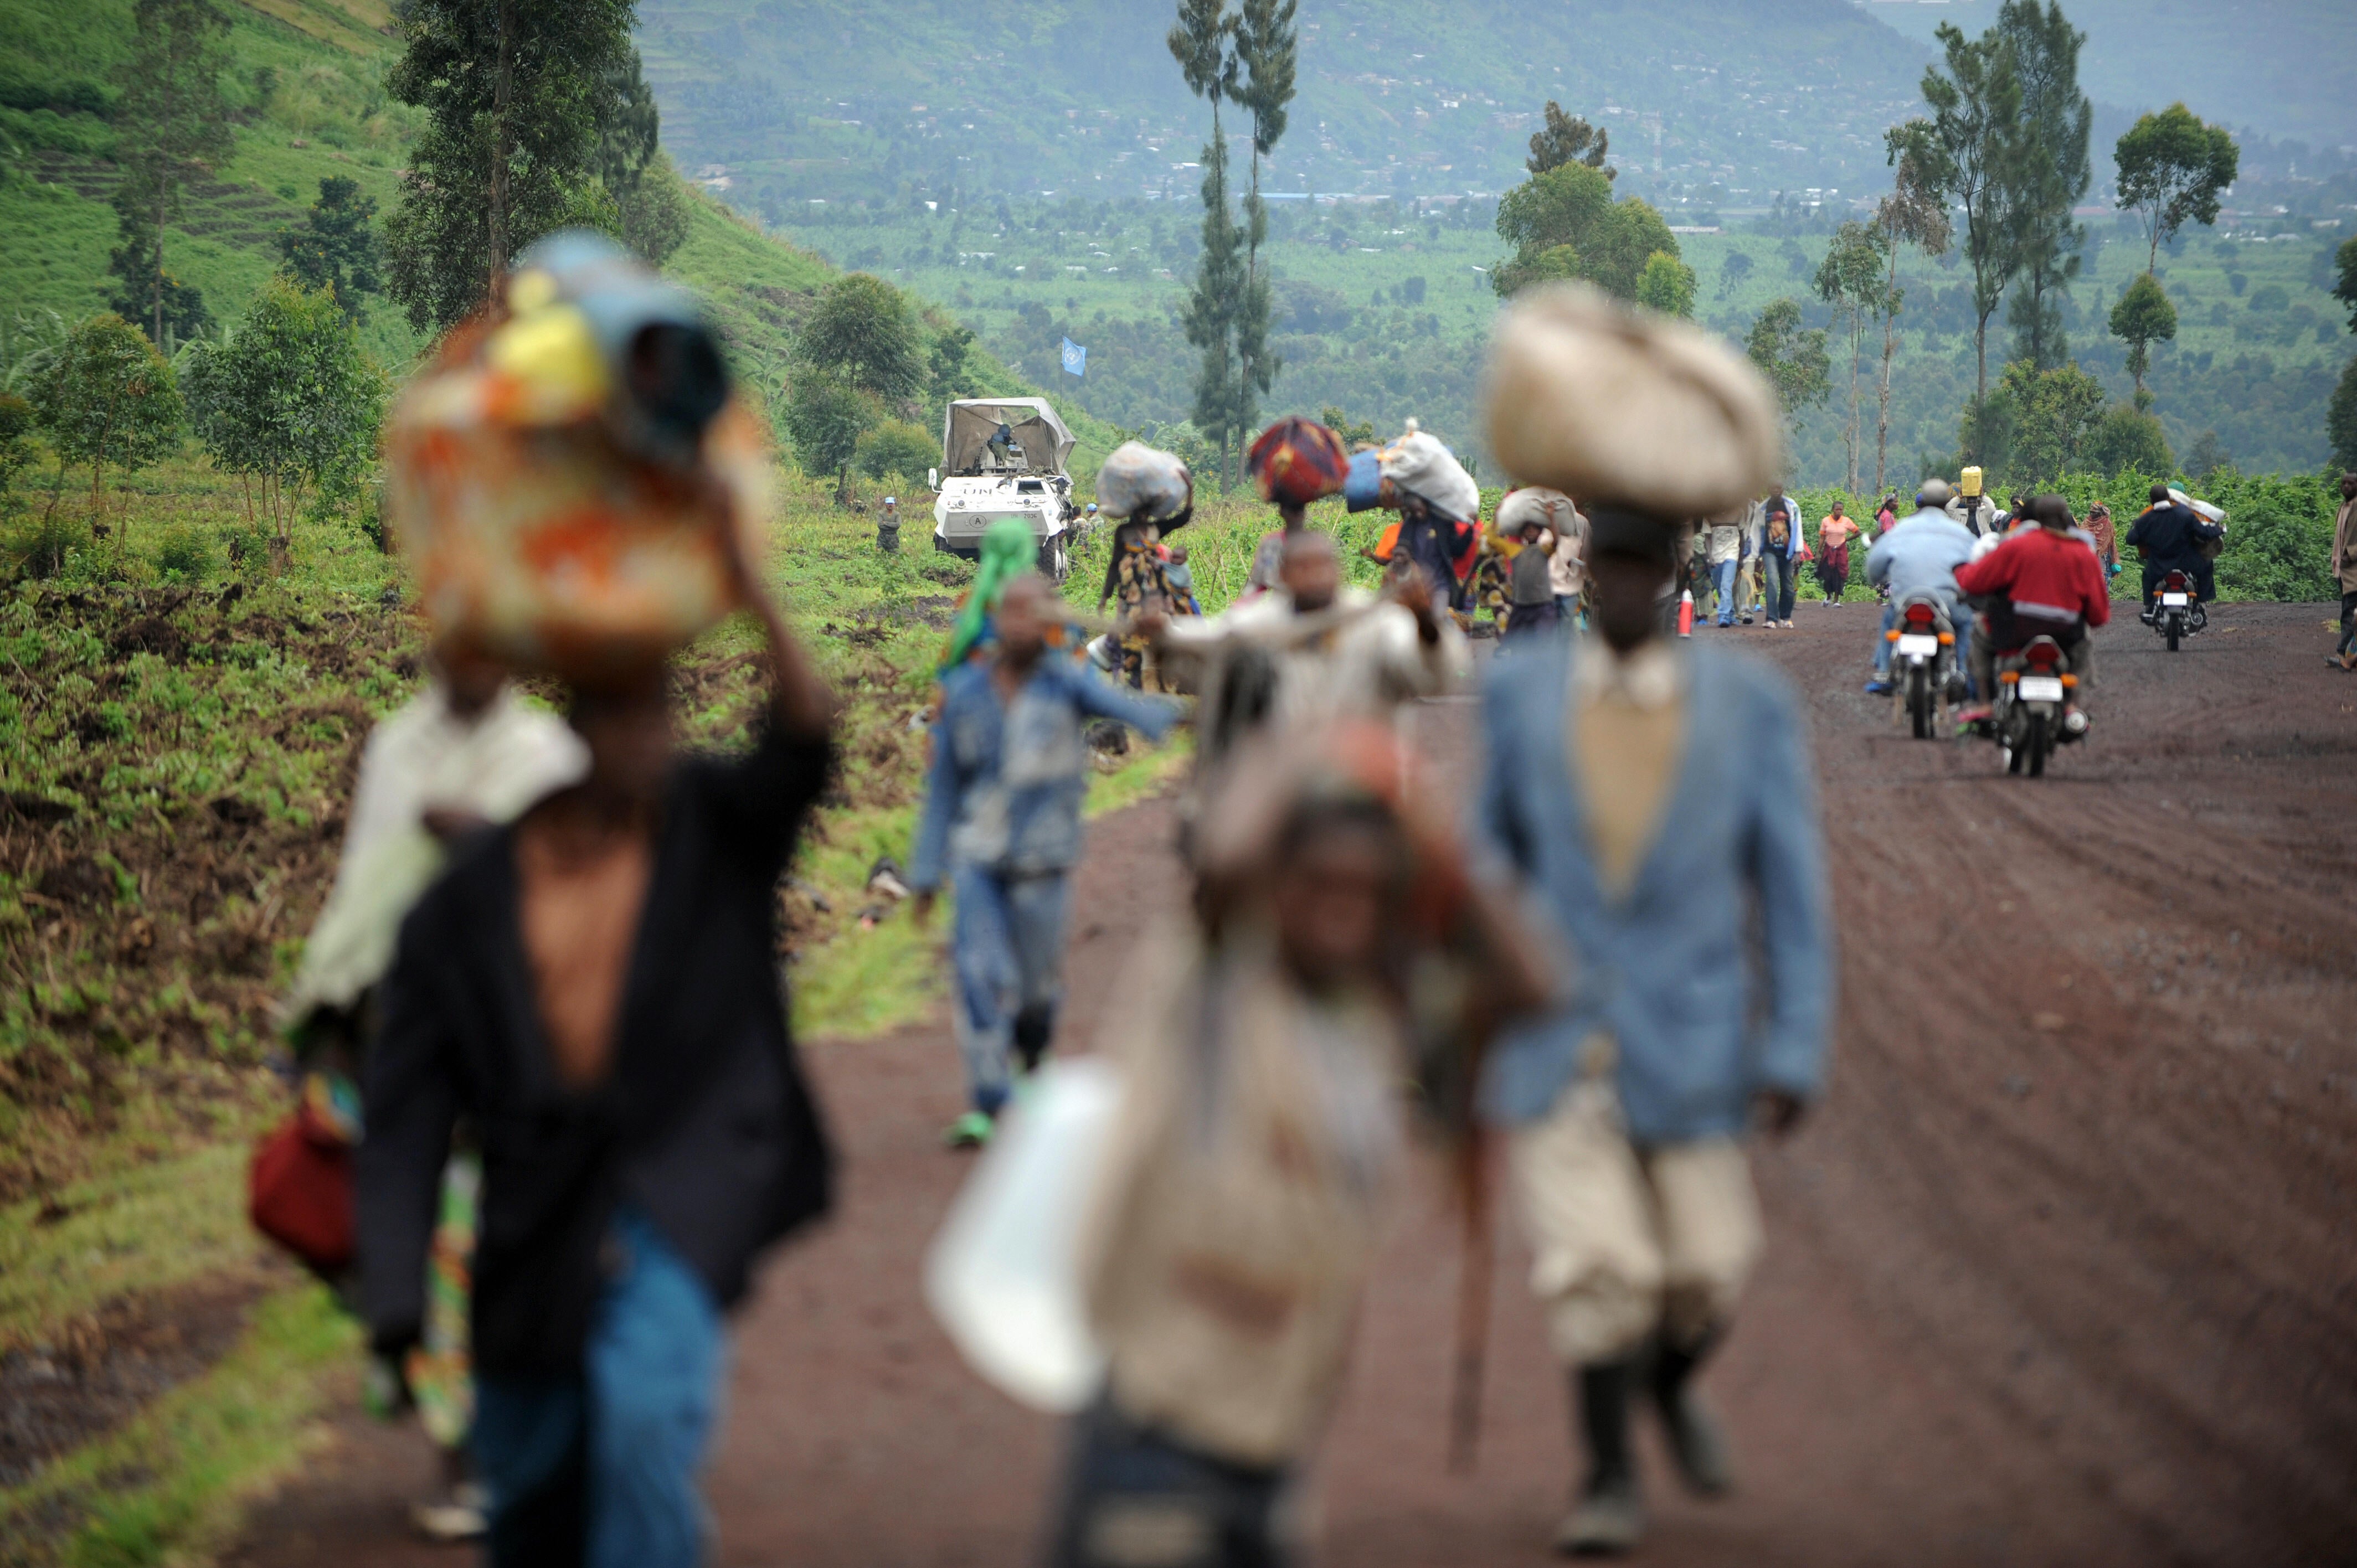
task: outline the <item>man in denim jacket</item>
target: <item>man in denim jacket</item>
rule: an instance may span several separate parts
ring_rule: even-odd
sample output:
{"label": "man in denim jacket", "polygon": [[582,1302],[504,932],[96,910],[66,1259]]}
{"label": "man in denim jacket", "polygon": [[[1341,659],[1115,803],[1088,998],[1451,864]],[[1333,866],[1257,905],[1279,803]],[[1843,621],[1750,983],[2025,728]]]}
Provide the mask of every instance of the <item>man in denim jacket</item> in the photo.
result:
{"label": "man in denim jacket", "polygon": [[1009,1090],[1010,1047],[1033,1068],[1049,1044],[1059,994],[1068,873],[1080,858],[1089,766],[1082,729],[1086,718],[1114,718],[1159,738],[1176,719],[1174,706],[1119,691],[1046,643],[1056,596],[1046,578],[1028,574],[1010,581],[994,611],[997,642],[992,656],[963,664],[945,676],[925,803],[916,839],[911,880],[923,919],[946,875],[955,895],[956,1027],[969,1078],[972,1107],[949,1131],[953,1146],[985,1143]]}
{"label": "man in denim jacket", "polygon": [[[1567,1368],[1589,1472],[1555,1544],[1566,1552],[1623,1552],[1638,1544],[1643,1522],[1629,1434],[1631,1403],[1642,1391],[1658,1402],[1684,1478],[1706,1495],[1731,1485],[1725,1440],[1693,1389],[1694,1373],[1721,1337],[1763,1240],[1741,1140],[1754,1121],[1788,1132],[1820,1086],[1834,1003],[1830,918],[1804,714],[1775,670],[1720,644],[1665,636],[1657,607],[1687,538],[1681,517],[1727,515],[1775,459],[1775,403],[1747,365],[1678,324],[1626,317],[1600,299],[1534,300],[1498,332],[1491,382],[1523,397],[1556,388],[1566,412],[1517,450],[1499,434],[1516,405],[1492,403],[1492,446],[1515,478],[1579,487],[1591,497],[1588,572],[1593,636],[1528,640],[1496,656],[1483,695],[1480,835],[1566,940],[1569,961],[1554,1010],[1505,1034],[1491,1050],[1481,1088],[1484,1114],[1502,1128],[1553,1347]],[[1615,389],[1610,406],[1570,406],[1602,378]]]}

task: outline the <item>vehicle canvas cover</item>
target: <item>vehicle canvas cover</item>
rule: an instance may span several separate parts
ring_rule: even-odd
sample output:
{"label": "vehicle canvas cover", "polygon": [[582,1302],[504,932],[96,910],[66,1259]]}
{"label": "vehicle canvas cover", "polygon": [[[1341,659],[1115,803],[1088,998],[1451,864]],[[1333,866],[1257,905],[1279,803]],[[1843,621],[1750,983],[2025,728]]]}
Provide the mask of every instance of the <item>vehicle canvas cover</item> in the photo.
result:
{"label": "vehicle canvas cover", "polygon": [[1076,443],[1073,435],[1044,399],[1033,398],[960,400],[948,405],[942,438],[944,472],[954,476],[983,471],[989,463],[988,443],[1004,422],[1023,455],[1020,472],[1061,473]]}

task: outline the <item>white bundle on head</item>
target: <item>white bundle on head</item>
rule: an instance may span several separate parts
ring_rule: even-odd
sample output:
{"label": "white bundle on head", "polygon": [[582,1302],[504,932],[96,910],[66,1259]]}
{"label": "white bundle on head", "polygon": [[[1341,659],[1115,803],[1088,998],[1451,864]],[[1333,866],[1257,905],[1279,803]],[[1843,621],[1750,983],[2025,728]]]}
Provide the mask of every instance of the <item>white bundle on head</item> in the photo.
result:
{"label": "white bundle on head", "polygon": [[1501,318],[1493,336],[1484,394],[1491,449],[1512,478],[1659,518],[1683,520],[1718,515],[1766,489],[1781,469],[1781,419],[1775,397],[1756,369],[1722,343],[1685,322],[1627,308],[1586,285],[1556,285],[1527,290]]}
{"label": "white bundle on head", "polygon": [[1434,511],[1454,520],[1469,521],[1478,516],[1480,501],[1478,484],[1438,438],[1420,430],[1411,420],[1407,433],[1379,454],[1381,473],[1395,490],[1411,494],[1424,500]]}

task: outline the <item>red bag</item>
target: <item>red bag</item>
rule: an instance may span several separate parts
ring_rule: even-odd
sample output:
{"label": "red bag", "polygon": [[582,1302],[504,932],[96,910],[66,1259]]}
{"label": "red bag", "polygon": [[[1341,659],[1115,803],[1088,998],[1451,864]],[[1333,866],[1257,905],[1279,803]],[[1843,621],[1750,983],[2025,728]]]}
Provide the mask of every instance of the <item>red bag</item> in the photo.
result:
{"label": "red bag", "polygon": [[249,1218],[258,1231],[289,1250],[305,1264],[323,1275],[338,1274],[350,1264],[356,1253],[352,1147],[306,1102],[258,1144],[249,1177]]}
{"label": "red bag", "polygon": [[1288,415],[1269,425],[1250,448],[1246,468],[1266,499],[1290,505],[1304,505],[1341,491],[1350,461],[1339,437],[1328,426],[1298,415]]}

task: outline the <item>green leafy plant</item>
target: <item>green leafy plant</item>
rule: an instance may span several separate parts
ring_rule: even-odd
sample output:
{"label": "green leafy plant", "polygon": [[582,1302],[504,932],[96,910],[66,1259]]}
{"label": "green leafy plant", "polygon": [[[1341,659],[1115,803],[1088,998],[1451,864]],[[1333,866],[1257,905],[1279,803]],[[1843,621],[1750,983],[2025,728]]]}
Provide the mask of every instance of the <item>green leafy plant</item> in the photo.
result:
{"label": "green leafy plant", "polygon": [[212,574],[216,563],[215,545],[211,534],[197,523],[184,521],[166,526],[158,537],[152,555],[159,574],[190,582],[200,582]]}
{"label": "green leafy plant", "polygon": [[81,462],[91,466],[92,514],[102,510],[104,469],[110,463],[130,471],[148,466],[179,446],[185,407],[171,367],[139,329],[111,312],[79,323],[30,375],[30,402],[58,456],[59,493],[68,467]]}

